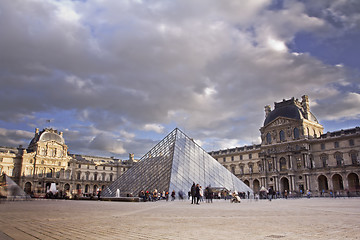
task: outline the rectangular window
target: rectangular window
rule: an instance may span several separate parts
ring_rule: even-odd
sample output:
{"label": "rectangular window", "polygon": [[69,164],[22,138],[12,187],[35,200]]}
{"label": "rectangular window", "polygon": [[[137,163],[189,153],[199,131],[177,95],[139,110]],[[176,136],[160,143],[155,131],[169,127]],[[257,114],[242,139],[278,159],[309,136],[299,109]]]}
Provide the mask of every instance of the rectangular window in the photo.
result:
{"label": "rectangular window", "polygon": [[231,171],[234,175],[235,173],[235,167],[231,167]]}
{"label": "rectangular window", "polygon": [[334,148],[339,148],[339,142],[335,141],[337,142],[334,142]]}
{"label": "rectangular window", "polygon": [[357,154],[355,153],[351,153],[350,155],[352,163],[353,164],[357,164]]}
{"label": "rectangular window", "polygon": [[323,142],[321,145],[321,150],[325,150],[325,144]]}
{"label": "rectangular window", "polygon": [[78,168],[81,168],[81,164],[80,165],[79,163]]}
{"label": "rectangular window", "polygon": [[322,163],[323,167],[327,167],[327,156],[321,156]]}
{"label": "rectangular window", "polygon": [[103,170],[106,170],[106,168],[107,167],[103,166]]}
{"label": "rectangular window", "polygon": [[299,170],[302,166],[300,157],[299,159],[298,157],[296,163],[297,161],[297,167]]}
{"label": "rectangular window", "polygon": [[252,154],[249,154],[249,159],[252,159]]}
{"label": "rectangular window", "polygon": [[234,161],[234,156],[231,156],[231,161]]}
{"label": "rectangular window", "polygon": [[223,161],[224,162],[226,162],[226,158],[224,156]]}
{"label": "rectangular window", "polygon": [[349,141],[349,145],[352,146],[354,146],[354,139],[350,139]]}

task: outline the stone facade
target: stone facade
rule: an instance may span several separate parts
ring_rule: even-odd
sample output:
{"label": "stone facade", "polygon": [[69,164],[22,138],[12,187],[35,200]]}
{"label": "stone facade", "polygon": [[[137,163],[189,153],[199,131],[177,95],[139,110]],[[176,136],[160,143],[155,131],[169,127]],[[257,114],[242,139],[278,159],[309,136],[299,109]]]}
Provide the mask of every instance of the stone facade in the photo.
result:
{"label": "stone facade", "polygon": [[51,183],[55,183],[58,191],[69,196],[89,196],[95,194],[99,190],[110,184],[135,163],[134,155],[130,153],[129,160],[123,160],[112,158],[81,155],[69,155],[67,146],[63,137],[63,133],[52,129],[45,129],[40,132],[36,128],[34,137],[31,141],[27,149],[25,149],[21,146],[18,148],[0,147],[0,173],[4,173],[11,177],[25,192],[34,194],[36,196],[44,196],[50,187]]}
{"label": "stone facade", "polygon": [[[308,96],[304,95],[301,101],[293,98],[276,103],[273,111],[270,106],[265,106],[265,118],[264,125],[260,128],[261,144],[226,149],[208,152],[213,157],[245,183],[253,189],[256,194],[263,187],[270,188],[282,195],[285,191],[297,195],[311,190],[312,195],[346,194],[359,195],[360,189],[359,185],[360,165],[359,153],[360,149],[360,127],[332,132],[323,133],[323,127],[310,111]],[[129,160],[83,155],[69,155],[62,133],[52,129],[45,129],[41,132],[36,128],[35,135],[27,149],[20,146],[18,148],[0,147],[0,173],[5,173],[13,178],[26,192],[41,196],[45,195],[51,183],[56,183],[58,190],[71,195],[89,195],[107,186],[115,180],[135,163],[134,156],[130,153]]]}
{"label": "stone facade", "polygon": [[246,146],[223,150],[213,151],[209,153],[229,170],[252,188],[255,192],[259,192],[261,187],[270,188],[282,195],[285,191],[297,195],[310,191],[314,195],[347,194],[358,195],[360,190],[359,186],[360,164],[359,156],[360,146],[360,127],[332,132],[323,133],[323,127],[310,111],[308,97],[304,95],[301,102],[295,98],[276,103],[273,111],[269,106],[265,106],[265,119],[264,124],[260,129],[262,142],[258,145]]}

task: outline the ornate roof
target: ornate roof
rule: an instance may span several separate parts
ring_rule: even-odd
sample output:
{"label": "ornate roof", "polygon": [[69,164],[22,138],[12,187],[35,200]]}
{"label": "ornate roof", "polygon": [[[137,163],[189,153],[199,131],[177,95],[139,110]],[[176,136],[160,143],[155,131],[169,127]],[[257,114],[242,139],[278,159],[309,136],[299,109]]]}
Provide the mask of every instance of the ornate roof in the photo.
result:
{"label": "ornate roof", "polygon": [[308,112],[307,117],[305,117],[306,115],[306,111],[303,106],[297,99],[292,98],[289,100],[284,100],[281,102],[275,103],[275,108],[274,110],[269,112],[265,119],[264,123],[264,127],[274,120],[279,117],[283,117],[297,120],[306,119],[318,123],[318,121],[314,115],[309,111]]}
{"label": "ornate roof", "polygon": [[58,134],[53,132],[43,132],[40,136],[39,140],[42,141],[55,141],[61,144],[65,144],[64,138]]}
{"label": "ornate roof", "polygon": [[60,144],[65,144],[65,141],[61,133],[60,133],[56,130],[50,128],[50,129],[47,128],[38,133],[38,128],[34,138],[31,141],[29,147],[36,143],[36,142],[40,141],[44,142],[49,141],[54,141]]}

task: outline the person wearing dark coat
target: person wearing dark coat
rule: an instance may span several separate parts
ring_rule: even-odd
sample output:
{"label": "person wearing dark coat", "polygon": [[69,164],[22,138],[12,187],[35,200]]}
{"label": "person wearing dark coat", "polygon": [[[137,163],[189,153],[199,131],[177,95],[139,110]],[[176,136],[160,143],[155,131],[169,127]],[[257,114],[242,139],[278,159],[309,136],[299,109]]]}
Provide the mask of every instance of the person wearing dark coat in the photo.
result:
{"label": "person wearing dark coat", "polygon": [[199,204],[200,196],[200,187],[198,183],[196,186],[196,200],[197,198],[196,204]]}
{"label": "person wearing dark coat", "polygon": [[191,204],[195,204],[196,202],[196,186],[194,182],[191,188],[191,194],[192,200]]}

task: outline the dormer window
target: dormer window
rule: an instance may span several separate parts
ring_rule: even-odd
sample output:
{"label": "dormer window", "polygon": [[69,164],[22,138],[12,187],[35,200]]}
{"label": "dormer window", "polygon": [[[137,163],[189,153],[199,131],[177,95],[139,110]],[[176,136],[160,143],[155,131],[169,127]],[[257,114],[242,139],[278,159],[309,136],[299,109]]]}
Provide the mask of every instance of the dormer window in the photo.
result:
{"label": "dormer window", "polygon": [[283,130],[281,130],[279,134],[280,138],[281,143],[283,141],[285,141],[285,134]]}
{"label": "dormer window", "polygon": [[271,137],[271,134],[269,133],[267,133],[266,138],[267,144],[271,144],[271,139],[272,141]]}
{"label": "dormer window", "polygon": [[294,128],[294,139],[299,139],[300,135],[299,133],[299,129],[298,128]]}

